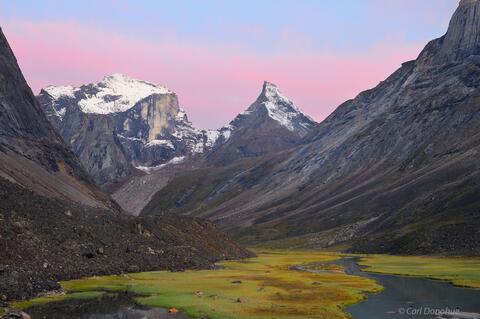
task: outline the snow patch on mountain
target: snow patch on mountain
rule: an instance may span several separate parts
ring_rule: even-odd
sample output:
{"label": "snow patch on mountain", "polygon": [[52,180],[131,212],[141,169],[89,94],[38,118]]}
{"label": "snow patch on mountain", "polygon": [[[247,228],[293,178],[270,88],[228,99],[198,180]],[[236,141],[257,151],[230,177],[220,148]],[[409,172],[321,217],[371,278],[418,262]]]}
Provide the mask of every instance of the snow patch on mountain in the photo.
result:
{"label": "snow patch on mountain", "polygon": [[169,165],[175,165],[181,163],[185,160],[185,156],[178,156],[180,157],[175,157],[166,163],[160,165],[154,166],[137,166],[136,168],[148,174],[152,173],[152,172],[160,169]]}
{"label": "snow patch on mountain", "polygon": [[160,140],[156,139],[156,140],[149,141],[145,146],[147,148],[155,146],[162,146],[167,147],[172,149],[176,149],[175,148],[173,144],[170,140]]}
{"label": "snow patch on mountain", "polygon": [[79,101],[78,104],[84,113],[89,113],[106,114],[113,113],[124,112],[131,108],[141,100],[153,94],[171,94],[172,92],[168,88],[143,81],[137,80],[121,74],[117,73],[106,77],[100,82],[92,84],[96,92],[91,94],[85,93],[86,97]]}
{"label": "snow patch on mountain", "polygon": [[291,131],[295,131],[294,123],[298,122],[297,124],[307,128],[312,124],[303,122],[300,120],[303,117],[313,122],[313,120],[305,114],[291,101],[287,97],[283,95],[275,84],[269,82],[265,82],[262,94],[266,100],[261,103],[267,110],[268,116],[273,119],[286,128]]}
{"label": "snow patch on mountain", "polygon": [[79,90],[79,89],[72,86],[48,86],[48,87],[44,89],[50,96],[56,100],[57,100],[63,97],[72,98],[76,97],[75,96],[75,92]]}
{"label": "snow patch on mountain", "polygon": [[143,139],[134,137],[128,137],[121,134],[117,134],[117,136],[123,139],[125,139],[133,141],[143,142]]}
{"label": "snow patch on mountain", "polygon": [[286,127],[289,131],[294,131],[295,129],[292,122],[298,115],[299,114],[295,112],[291,112],[288,108],[283,107],[279,107],[279,106],[272,102],[264,102],[263,104],[267,109],[269,117],[270,117],[282,125]]}
{"label": "snow patch on mountain", "polygon": [[220,133],[218,130],[210,130],[206,131],[206,138],[207,136],[206,142],[206,146],[208,147],[212,147],[219,138],[221,134]]}
{"label": "snow patch on mountain", "polygon": [[287,104],[293,109],[298,112],[301,112],[299,108],[291,101],[285,96],[284,96],[275,84],[269,82],[265,82],[264,85],[264,91],[263,93],[266,98],[273,103],[277,103],[275,104],[282,103]]}

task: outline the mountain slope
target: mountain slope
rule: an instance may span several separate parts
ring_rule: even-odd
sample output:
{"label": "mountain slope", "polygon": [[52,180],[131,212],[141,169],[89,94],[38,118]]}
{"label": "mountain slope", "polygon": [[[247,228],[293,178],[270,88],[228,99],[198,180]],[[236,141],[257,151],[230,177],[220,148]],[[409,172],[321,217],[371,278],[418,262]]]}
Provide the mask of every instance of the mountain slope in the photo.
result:
{"label": "mountain slope", "polygon": [[208,268],[216,261],[222,259],[250,257],[250,253],[239,246],[210,223],[190,218],[163,216],[136,218],[123,214],[104,192],[98,189],[89,178],[75,156],[66,146],[50,124],[24,79],[6,39],[0,29],[0,307],[6,300],[27,298],[44,291],[61,288],[57,281],[87,276],[159,269],[181,270],[187,268]]}
{"label": "mountain slope", "polygon": [[401,68],[374,89],[362,93],[354,99],[344,103],[295,149],[287,159],[270,164],[275,168],[255,181],[255,185],[235,196],[216,201],[216,207],[209,207],[204,204],[221,198],[219,194],[227,193],[241,186],[240,176],[255,176],[257,165],[235,175],[200,198],[196,197],[179,203],[177,198],[166,200],[170,194],[180,193],[176,187],[178,181],[174,180],[152,199],[142,214],[154,214],[160,206],[163,212],[181,212],[184,205],[206,207],[201,211],[193,211],[193,215],[207,217],[235,233],[245,241],[258,243],[273,240],[284,245],[304,247],[324,247],[340,244],[354,251],[408,253],[480,254],[479,212],[480,202],[480,164],[478,160],[480,135],[480,0],[462,0],[454,15],[446,35],[429,43],[417,59],[403,64]]}
{"label": "mountain slope", "polygon": [[45,196],[74,201],[90,206],[107,208],[113,206],[108,197],[91,184],[90,178],[85,174],[79,162],[71,152],[64,146],[63,142],[49,123],[25,81],[4,35],[0,31],[0,173],[1,177],[35,191]]}

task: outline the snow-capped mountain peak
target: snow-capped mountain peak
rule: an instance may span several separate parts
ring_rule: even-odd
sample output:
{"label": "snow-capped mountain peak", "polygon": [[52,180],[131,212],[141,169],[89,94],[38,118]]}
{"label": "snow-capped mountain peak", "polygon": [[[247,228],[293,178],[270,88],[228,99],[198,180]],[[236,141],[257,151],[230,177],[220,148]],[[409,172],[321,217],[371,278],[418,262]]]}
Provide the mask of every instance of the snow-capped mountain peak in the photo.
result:
{"label": "snow-capped mountain peak", "polygon": [[143,81],[137,80],[122,74],[116,73],[105,77],[102,81],[91,85],[97,91],[92,94],[86,93],[84,98],[78,103],[83,112],[88,113],[106,114],[113,113],[123,112],[131,108],[141,100],[153,94],[171,94],[172,92],[168,88]]}
{"label": "snow-capped mountain peak", "polygon": [[104,77],[102,81],[82,86],[78,88],[71,86],[50,86],[44,89],[49,95],[55,99],[64,98],[78,99],[78,105],[84,113],[106,114],[123,112],[128,110],[134,106],[141,100],[153,94],[172,94],[173,92],[166,87],[135,79],[119,73],[115,73]]}
{"label": "snow-capped mountain peak", "polygon": [[299,126],[305,128],[312,126],[314,122],[311,118],[306,115],[291,101],[284,95],[281,92],[275,84],[265,81],[263,85],[262,91],[256,102],[245,112],[243,114],[248,114],[254,112],[257,108],[262,107],[266,108],[269,117],[288,129],[293,132],[298,129]]}
{"label": "snow-capped mountain peak", "polygon": [[115,73],[104,77],[103,81],[96,83],[99,85],[104,85],[110,89],[119,91],[119,93],[125,93],[124,91],[134,88],[134,89],[143,91],[144,92],[151,92],[155,93],[164,94],[172,93],[169,89],[164,86],[151,83],[146,81],[138,80],[123,74],[119,73]]}
{"label": "snow-capped mountain peak", "polygon": [[270,82],[265,81],[263,85],[261,96],[265,97],[268,100],[274,102],[281,102],[291,104],[291,105],[294,109],[298,110],[298,108],[285,96],[284,96],[276,85]]}

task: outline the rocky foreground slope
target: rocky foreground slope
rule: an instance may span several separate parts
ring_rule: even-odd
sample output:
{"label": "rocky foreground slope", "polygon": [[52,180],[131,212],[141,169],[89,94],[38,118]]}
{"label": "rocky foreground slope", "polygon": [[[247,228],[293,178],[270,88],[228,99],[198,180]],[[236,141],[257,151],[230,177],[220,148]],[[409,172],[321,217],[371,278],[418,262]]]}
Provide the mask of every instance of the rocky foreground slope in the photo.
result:
{"label": "rocky foreground slope", "polygon": [[[264,161],[248,163],[246,167],[230,166],[215,171],[195,170],[174,179],[154,196],[142,213],[148,215],[160,212],[180,213],[209,218],[247,242],[254,243],[274,241],[276,245],[300,247],[326,247],[335,245],[355,251],[366,252],[480,254],[480,161],[480,0],[462,0],[451,21],[446,35],[429,43],[416,60],[404,63],[401,68],[373,89],[363,92],[354,99],[344,103],[297,146],[277,158],[268,156]],[[215,182],[205,184],[202,174]]]}
{"label": "rocky foreground slope", "polygon": [[137,219],[123,214],[109,196],[96,187],[84,170],[76,156],[70,151],[50,124],[23,77],[6,39],[0,29],[0,301],[30,297],[42,291],[58,288],[58,280],[76,278],[83,276],[158,269],[181,270],[187,268],[204,268],[221,259],[249,257],[250,253],[239,246],[212,224],[194,219],[160,216]]}
{"label": "rocky foreground slope", "polygon": [[7,299],[23,299],[44,291],[60,288],[57,281],[88,276],[155,270],[171,270],[176,271],[195,268],[210,268],[215,261],[250,257],[251,255],[218,229],[210,222],[183,217],[171,216],[139,218],[100,209],[94,209],[40,196],[26,189],[0,178],[0,297]]}

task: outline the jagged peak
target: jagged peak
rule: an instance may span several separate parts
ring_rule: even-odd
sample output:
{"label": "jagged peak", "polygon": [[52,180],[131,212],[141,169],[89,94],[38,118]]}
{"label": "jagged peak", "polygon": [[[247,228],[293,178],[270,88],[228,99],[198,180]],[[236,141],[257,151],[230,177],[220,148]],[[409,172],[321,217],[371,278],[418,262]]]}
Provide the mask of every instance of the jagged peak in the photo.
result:
{"label": "jagged peak", "polygon": [[290,100],[284,95],[283,95],[278,86],[271,82],[264,81],[261,92],[255,103],[254,103],[245,111],[240,114],[242,116],[247,116],[262,108],[267,111],[269,117],[277,122],[291,131],[295,131],[297,126],[308,127],[313,125],[314,121],[304,113]]}
{"label": "jagged peak", "polygon": [[294,106],[293,104],[287,97],[283,95],[278,87],[278,86],[273,83],[266,81],[264,81],[261,93],[259,97],[259,99],[264,99],[272,101],[278,101],[280,100],[286,103],[291,104]]}
{"label": "jagged peak", "polygon": [[[480,55],[480,0],[461,0],[457,9],[451,18],[447,32],[440,43],[438,42],[439,46],[433,54],[429,62],[434,64],[438,64],[461,61],[472,55]],[[430,54],[425,55],[430,57]]]}

